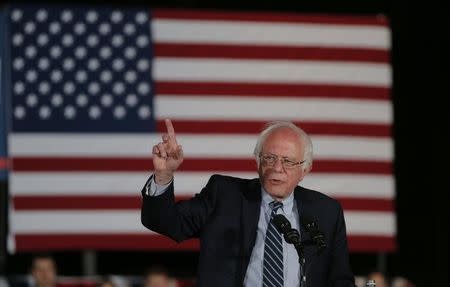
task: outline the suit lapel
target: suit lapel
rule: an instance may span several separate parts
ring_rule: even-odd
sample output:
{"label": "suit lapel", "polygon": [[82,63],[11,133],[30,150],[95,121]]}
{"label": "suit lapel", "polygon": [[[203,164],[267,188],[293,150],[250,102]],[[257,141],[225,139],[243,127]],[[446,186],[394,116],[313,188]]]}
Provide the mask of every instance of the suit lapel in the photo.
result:
{"label": "suit lapel", "polygon": [[243,282],[253,248],[255,244],[257,232],[257,227],[259,219],[261,202],[261,188],[260,184],[259,179],[254,179],[249,182],[249,188],[243,192],[243,196],[241,210],[241,221],[242,241],[242,245],[241,255],[243,260],[241,260],[242,264],[241,269],[241,283]]}

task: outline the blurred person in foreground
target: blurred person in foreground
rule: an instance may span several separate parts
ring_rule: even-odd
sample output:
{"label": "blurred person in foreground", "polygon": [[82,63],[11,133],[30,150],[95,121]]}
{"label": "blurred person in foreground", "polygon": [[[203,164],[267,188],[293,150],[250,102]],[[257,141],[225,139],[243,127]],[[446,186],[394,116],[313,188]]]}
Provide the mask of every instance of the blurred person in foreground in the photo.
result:
{"label": "blurred person in foreground", "polygon": [[57,284],[57,270],[55,260],[50,255],[46,254],[40,254],[33,258],[31,266],[32,286],[37,287],[55,287]]}
{"label": "blurred person in foreground", "polygon": [[0,275],[0,287],[9,287],[9,283],[8,282],[4,277]]}
{"label": "blurred person in foreground", "polygon": [[197,281],[197,286],[207,287],[234,286],[300,286],[300,267],[297,253],[294,247],[283,240],[272,220],[275,214],[282,214],[289,220],[292,227],[300,231],[302,239],[310,239],[301,221],[301,217],[313,218],[323,233],[326,247],[320,255],[317,254],[317,247],[312,245],[305,246],[307,285],[317,287],[335,287],[354,286],[354,278],[349,263],[345,223],[342,208],[338,202],[321,193],[297,186],[312,168],[312,144],[308,135],[291,122],[271,122],[261,133],[254,149],[255,167],[260,177],[251,180],[221,175],[213,175],[201,192],[192,199],[175,203],[174,198],[175,172],[183,161],[183,150],[177,141],[174,128],[170,120],[165,120],[167,134],[162,134],[162,141],[153,147],[153,160],[154,174],[149,178],[142,191],[143,200],[141,218],[143,225],[152,230],[167,236],[179,242],[191,238],[200,238],[200,254]]}
{"label": "blurred person in foreground", "polygon": [[168,271],[164,267],[160,266],[152,266],[146,273],[144,277],[144,287],[176,287],[176,280],[172,278],[170,278]]}
{"label": "blurred person in foreground", "polygon": [[96,285],[99,287],[117,287],[111,280],[106,279],[102,280],[99,284]]}
{"label": "blurred person in foreground", "polygon": [[367,280],[374,280],[376,284],[376,287],[389,287],[388,279],[386,277],[382,272],[377,271],[373,271],[369,273],[367,277]]}
{"label": "blurred person in foreground", "polygon": [[405,277],[397,276],[398,277],[394,277],[392,281],[391,287],[415,287],[415,285],[410,281],[406,278]]}

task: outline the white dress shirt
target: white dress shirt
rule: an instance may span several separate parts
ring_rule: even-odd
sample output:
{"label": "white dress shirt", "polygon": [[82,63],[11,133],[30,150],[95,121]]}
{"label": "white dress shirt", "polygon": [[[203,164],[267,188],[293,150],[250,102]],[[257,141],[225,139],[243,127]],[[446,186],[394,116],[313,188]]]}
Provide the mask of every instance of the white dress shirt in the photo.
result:
{"label": "white dress shirt", "polygon": [[[270,219],[271,209],[269,205],[274,199],[262,188],[262,199],[260,211],[260,215],[258,223],[256,241],[252,252],[244,281],[244,287],[262,286],[263,272],[263,264],[265,240],[265,236]],[[292,244],[288,244],[283,238],[283,255],[284,277],[284,287],[298,287],[300,283],[300,266],[298,260],[298,256],[297,252]],[[277,210],[277,214],[284,214],[291,224],[292,228],[299,230],[299,220],[298,211],[294,197],[293,191],[288,197],[282,201],[283,206]]]}

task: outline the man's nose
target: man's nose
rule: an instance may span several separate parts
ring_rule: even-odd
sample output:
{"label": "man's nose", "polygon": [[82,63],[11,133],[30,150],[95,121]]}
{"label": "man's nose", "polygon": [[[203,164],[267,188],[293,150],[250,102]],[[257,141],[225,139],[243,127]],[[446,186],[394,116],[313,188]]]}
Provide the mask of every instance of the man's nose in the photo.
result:
{"label": "man's nose", "polygon": [[283,172],[284,168],[283,169],[282,159],[277,159],[274,164],[273,169],[278,172]]}

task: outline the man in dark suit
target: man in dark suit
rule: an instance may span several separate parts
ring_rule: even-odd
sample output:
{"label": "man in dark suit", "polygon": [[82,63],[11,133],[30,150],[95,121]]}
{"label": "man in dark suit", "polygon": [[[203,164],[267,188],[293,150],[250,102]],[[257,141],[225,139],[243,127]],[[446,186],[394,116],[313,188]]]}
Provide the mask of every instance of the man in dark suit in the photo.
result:
{"label": "man in dark suit", "polygon": [[[259,178],[250,180],[219,175],[213,175],[199,194],[187,201],[174,202],[174,173],[183,161],[182,147],[177,143],[174,129],[170,120],[166,120],[167,134],[162,135],[162,141],[153,147],[153,157],[154,173],[147,182],[142,191],[143,198],[141,220],[144,226],[179,242],[189,238],[200,238],[200,253],[197,282],[198,286],[212,287],[229,286],[300,286],[300,274],[306,274],[306,285],[312,287],[339,286],[354,286],[354,278],[349,265],[345,224],[342,209],[338,202],[318,192],[297,185],[312,168],[312,143],[305,132],[290,122],[276,122],[269,124],[259,137],[254,151]],[[305,245],[304,250],[306,262],[302,271],[295,248],[284,240],[274,226],[272,219],[275,214],[282,214],[289,220],[292,227],[300,231],[302,241],[311,241],[308,233],[300,222],[303,217],[313,218],[323,234],[326,247],[320,254],[315,244]]]}

